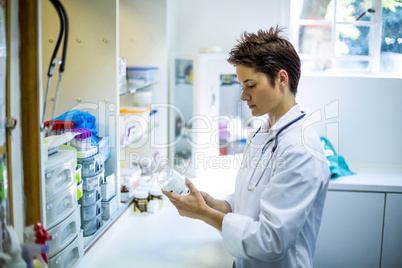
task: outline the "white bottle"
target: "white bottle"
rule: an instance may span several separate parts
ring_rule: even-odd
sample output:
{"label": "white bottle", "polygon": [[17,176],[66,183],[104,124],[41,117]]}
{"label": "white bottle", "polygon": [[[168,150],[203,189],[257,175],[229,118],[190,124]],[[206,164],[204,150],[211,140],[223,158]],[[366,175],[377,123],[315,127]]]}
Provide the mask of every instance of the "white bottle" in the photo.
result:
{"label": "white bottle", "polygon": [[163,189],[167,191],[175,193],[177,195],[186,195],[190,192],[187,186],[185,181],[185,177],[175,170],[171,168],[164,168],[159,174],[157,180],[159,186]]}

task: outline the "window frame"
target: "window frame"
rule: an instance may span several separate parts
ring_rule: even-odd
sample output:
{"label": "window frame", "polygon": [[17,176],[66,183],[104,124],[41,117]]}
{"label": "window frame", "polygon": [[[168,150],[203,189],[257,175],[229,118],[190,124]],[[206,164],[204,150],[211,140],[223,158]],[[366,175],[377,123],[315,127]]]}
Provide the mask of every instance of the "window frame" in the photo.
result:
{"label": "window frame", "polygon": [[[372,18],[370,21],[339,21],[336,19],[337,15],[338,0],[334,0],[334,10],[332,20],[326,19],[321,20],[307,19],[300,19],[299,14],[300,10],[295,9],[295,2],[301,1],[303,0],[291,0],[290,11],[290,40],[294,46],[299,55],[301,60],[310,59],[318,59],[327,58],[333,63],[341,61],[355,60],[356,61],[368,61],[368,65],[367,69],[359,70],[353,70],[352,72],[357,74],[361,73],[366,74],[380,74],[381,41],[382,29],[382,0],[372,0],[372,8],[376,11],[371,14]],[[335,49],[336,35],[337,25],[345,25],[366,26],[370,27],[369,55],[345,55],[337,56]],[[331,54],[305,54],[299,52],[299,27],[304,25],[331,26]],[[310,73],[343,73],[333,70],[320,72],[314,71],[307,71]]]}

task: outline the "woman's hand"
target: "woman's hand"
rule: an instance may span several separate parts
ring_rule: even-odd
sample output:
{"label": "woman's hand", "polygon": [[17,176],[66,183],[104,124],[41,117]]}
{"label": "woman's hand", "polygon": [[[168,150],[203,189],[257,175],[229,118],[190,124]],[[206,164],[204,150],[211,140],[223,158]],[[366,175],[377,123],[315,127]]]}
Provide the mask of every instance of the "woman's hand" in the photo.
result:
{"label": "woman's hand", "polygon": [[186,177],[186,184],[190,191],[189,195],[183,196],[179,196],[175,194],[162,189],[163,194],[168,197],[171,202],[177,209],[180,215],[191,218],[203,220],[206,212],[209,208],[201,192],[196,189],[193,184]]}

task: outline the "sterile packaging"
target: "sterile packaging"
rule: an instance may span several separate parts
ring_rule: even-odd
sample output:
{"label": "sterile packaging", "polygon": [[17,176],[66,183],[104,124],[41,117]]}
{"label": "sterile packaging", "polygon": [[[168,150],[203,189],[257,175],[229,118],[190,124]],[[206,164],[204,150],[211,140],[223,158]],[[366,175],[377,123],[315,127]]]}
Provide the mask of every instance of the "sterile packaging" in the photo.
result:
{"label": "sterile packaging", "polygon": [[157,180],[158,185],[163,189],[169,192],[173,192],[177,195],[186,195],[190,192],[185,182],[185,177],[177,171],[171,168],[164,168],[159,174]]}

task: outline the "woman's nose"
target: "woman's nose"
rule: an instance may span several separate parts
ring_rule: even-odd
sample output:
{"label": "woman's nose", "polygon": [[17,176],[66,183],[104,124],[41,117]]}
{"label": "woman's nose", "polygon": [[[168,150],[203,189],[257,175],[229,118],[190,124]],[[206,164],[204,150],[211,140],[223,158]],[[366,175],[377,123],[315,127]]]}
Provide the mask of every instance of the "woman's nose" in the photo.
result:
{"label": "woman's nose", "polygon": [[250,96],[248,94],[247,95],[243,89],[241,96],[241,101],[246,101],[250,100]]}

